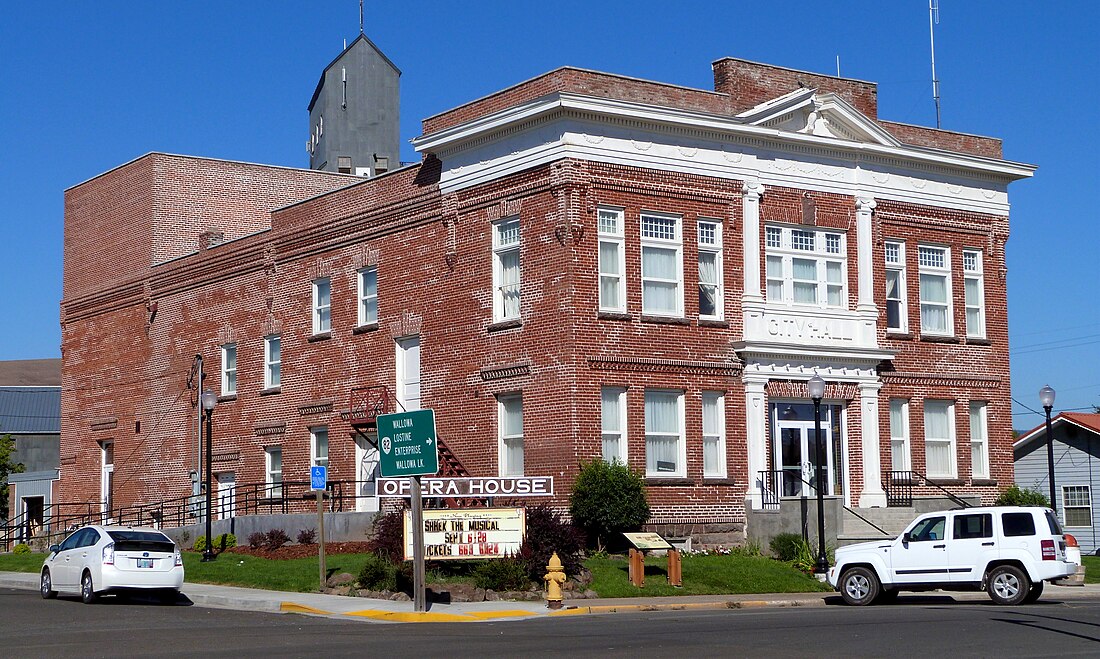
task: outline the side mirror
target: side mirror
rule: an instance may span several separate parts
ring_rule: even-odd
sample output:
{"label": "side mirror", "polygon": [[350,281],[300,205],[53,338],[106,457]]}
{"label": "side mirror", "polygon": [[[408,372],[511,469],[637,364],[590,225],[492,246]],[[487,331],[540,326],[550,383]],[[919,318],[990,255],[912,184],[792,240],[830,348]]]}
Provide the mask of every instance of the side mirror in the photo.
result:
{"label": "side mirror", "polygon": [[911,541],[911,537],[909,532],[904,532],[901,537],[902,545],[907,548],[910,541]]}
{"label": "side mirror", "polygon": [[58,553],[60,549],[60,545],[56,544],[52,545],[50,545],[48,549],[52,554],[56,554]]}

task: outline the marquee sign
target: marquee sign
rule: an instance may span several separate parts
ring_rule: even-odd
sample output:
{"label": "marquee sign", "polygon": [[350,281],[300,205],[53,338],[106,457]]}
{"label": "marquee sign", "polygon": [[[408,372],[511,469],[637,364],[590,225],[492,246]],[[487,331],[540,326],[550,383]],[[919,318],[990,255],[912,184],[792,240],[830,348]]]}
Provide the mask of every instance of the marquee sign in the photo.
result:
{"label": "marquee sign", "polygon": [[[480,477],[458,478],[421,478],[421,494],[425,497],[470,498],[503,497],[525,497],[554,496],[553,476],[540,477]],[[411,495],[409,479],[383,478],[377,481],[377,492],[379,497],[398,498],[407,498]]]}
{"label": "marquee sign", "polygon": [[[525,536],[525,508],[483,508],[459,510],[423,510],[424,557],[428,560],[456,560],[502,558],[517,554]],[[412,560],[413,555],[412,530],[412,514],[406,510],[404,518],[404,536],[405,560]]]}

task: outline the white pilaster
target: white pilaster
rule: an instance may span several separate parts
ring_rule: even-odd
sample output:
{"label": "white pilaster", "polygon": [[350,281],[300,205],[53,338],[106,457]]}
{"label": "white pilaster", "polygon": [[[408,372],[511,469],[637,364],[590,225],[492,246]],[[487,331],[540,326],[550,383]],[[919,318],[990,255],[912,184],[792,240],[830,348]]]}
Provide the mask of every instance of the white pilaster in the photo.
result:
{"label": "white pilaster", "polygon": [[871,216],[873,210],[877,204],[873,197],[862,195],[856,196],[858,291],[858,311],[877,315],[877,308],[874,302],[873,258],[874,250]]}
{"label": "white pilaster", "polygon": [[760,510],[763,506],[763,500],[761,494],[763,483],[760,482],[760,472],[767,468],[767,440],[766,433],[767,411],[765,391],[767,379],[752,378],[745,380],[746,402],[746,429],[747,439],[749,495],[752,509]]}
{"label": "white pilaster", "polygon": [[878,399],[882,383],[875,382],[871,383],[859,383],[860,390],[863,466],[863,490],[859,500],[859,508],[886,507],[886,496],[882,486],[882,475],[879,428],[880,424]]}
{"label": "white pilaster", "polygon": [[761,239],[760,234],[760,199],[766,188],[756,179],[746,179],[743,184],[743,220],[742,224],[743,240],[743,256],[744,272],[743,301],[753,301],[762,302],[760,262]]}

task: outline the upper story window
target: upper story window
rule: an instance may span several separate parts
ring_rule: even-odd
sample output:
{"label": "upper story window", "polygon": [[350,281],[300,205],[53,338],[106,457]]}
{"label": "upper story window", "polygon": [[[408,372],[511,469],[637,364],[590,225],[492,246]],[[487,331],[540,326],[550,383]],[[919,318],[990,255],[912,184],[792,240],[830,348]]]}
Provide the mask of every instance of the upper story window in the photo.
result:
{"label": "upper story window", "polygon": [[311,466],[327,466],[329,459],[329,435],[327,427],[318,427],[310,429],[311,437]]}
{"label": "upper story window", "polygon": [[522,394],[511,394],[498,396],[499,460],[501,476],[522,476],[524,472],[523,411]]}
{"label": "upper story window", "polygon": [[277,387],[281,387],[281,341],[279,335],[271,335],[264,339],[265,370],[264,373],[264,389]]}
{"label": "upper story window", "polygon": [[846,236],[840,232],[809,228],[769,226],[765,230],[767,295],[767,301],[842,309],[847,307],[846,282]]}
{"label": "upper story window", "polygon": [[604,461],[610,463],[617,461],[626,464],[626,389],[621,387],[601,387],[601,414],[602,456]]}
{"label": "upper story window", "polygon": [[721,319],[723,314],[722,276],[723,272],[722,257],[722,226],[719,221],[699,219],[697,228],[698,240],[699,289],[699,314],[701,319]]}
{"label": "upper story window", "polygon": [[950,250],[946,247],[919,245],[918,250],[919,276],[920,281],[921,329],[922,333],[943,335],[952,335]]}
{"label": "upper story window", "polygon": [[983,338],[986,336],[984,305],[984,280],[982,251],[969,249],[963,251],[963,260],[967,337]]}
{"label": "upper story window", "polygon": [[520,227],[519,216],[501,220],[493,224],[493,256],[494,260],[493,277],[494,301],[494,321],[518,319],[520,314],[521,263],[520,258]]}
{"label": "upper story window", "polygon": [[684,422],[683,391],[647,389],[644,395],[646,446],[646,477],[686,477],[686,457],[684,431]]}
{"label": "upper story window", "polygon": [[222,395],[231,395],[236,393],[237,389],[237,347],[235,343],[228,343],[221,346],[221,389]]}
{"label": "upper story window", "polygon": [[363,326],[378,323],[377,268],[373,266],[358,270],[358,325]]}
{"label": "upper story window", "polygon": [[315,279],[312,284],[313,294],[313,334],[321,334],[331,331],[331,283],[329,277]]}
{"label": "upper story window", "polygon": [[683,277],[681,219],[678,215],[643,213],[641,217],[642,295],[643,314],[683,317]]}
{"label": "upper story window", "polygon": [[887,331],[907,332],[907,307],[905,255],[905,243],[898,241],[885,241],[886,306],[887,314]]}
{"label": "upper story window", "polygon": [[622,312],[626,311],[625,291],[624,213],[622,209],[600,208],[598,212],[599,274],[599,309],[603,311]]}

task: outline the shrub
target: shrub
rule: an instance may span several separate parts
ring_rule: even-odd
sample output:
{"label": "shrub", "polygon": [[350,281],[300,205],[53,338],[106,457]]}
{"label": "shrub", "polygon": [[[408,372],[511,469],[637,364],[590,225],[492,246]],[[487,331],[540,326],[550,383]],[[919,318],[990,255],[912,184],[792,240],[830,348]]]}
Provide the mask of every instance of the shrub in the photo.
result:
{"label": "shrub", "polygon": [[1025,489],[1020,489],[1017,485],[1013,485],[999,495],[995,501],[995,505],[1002,506],[1040,506],[1049,507],[1050,503],[1047,497],[1037,490],[1029,488]]}
{"label": "shrub", "polygon": [[366,559],[358,575],[357,582],[361,588],[378,591],[387,590],[393,591],[397,590],[397,567],[385,558],[374,554],[367,554]]}
{"label": "shrub", "polygon": [[639,528],[648,520],[650,511],[646,498],[644,481],[641,475],[618,462],[610,464],[600,460],[580,464],[580,471],[573,485],[570,501],[570,509],[573,521],[587,533],[589,541],[596,540],[599,549],[617,537],[621,532]]}
{"label": "shrub", "polygon": [[23,543],[19,543],[14,546],[13,551],[14,554],[26,554],[31,553],[31,549],[27,544]]}
{"label": "shrub", "polygon": [[281,529],[276,528],[268,531],[265,536],[264,547],[271,551],[277,550],[290,541],[289,535]]}
{"label": "shrub", "polygon": [[297,542],[300,544],[305,544],[307,545],[316,543],[316,529],[302,529],[297,535]]}
{"label": "shrub", "polygon": [[488,560],[475,568],[473,574],[476,585],[481,588],[497,591],[516,591],[527,590],[532,584],[524,563],[513,558],[504,558]]}
{"label": "shrub", "polygon": [[404,557],[404,531],[403,510],[398,510],[376,516],[373,522],[372,535],[368,547],[369,551],[392,562],[402,561]]}
{"label": "shrub", "polygon": [[[234,534],[228,533],[215,536],[212,548],[215,552],[221,552],[228,548],[236,547],[237,543],[236,538]],[[207,547],[207,539],[205,535],[201,535],[196,538],[193,550],[199,552],[205,551]]]}
{"label": "shrub", "polygon": [[793,561],[797,559],[804,548],[809,548],[806,541],[799,533],[780,533],[772,538],[769,544],[771,550],[776,559],[782,561]]}
{"label": "shrub", "polygon": [[258,549],[263,547],[266,543],[266,533],[257,531],[249,534],[247,541],[250,547]]}
{"label": "shrub", "polygon": [[582,532],[571,524],[564,521],[559,513],[544,503],[526,510],[526,535],[517,557],[524,565],[528,575],[535,582],[541,581],[552,554],[556,552],[568,576],[577,576],[582,570],[581,554],[584,548],[584,537]]}

